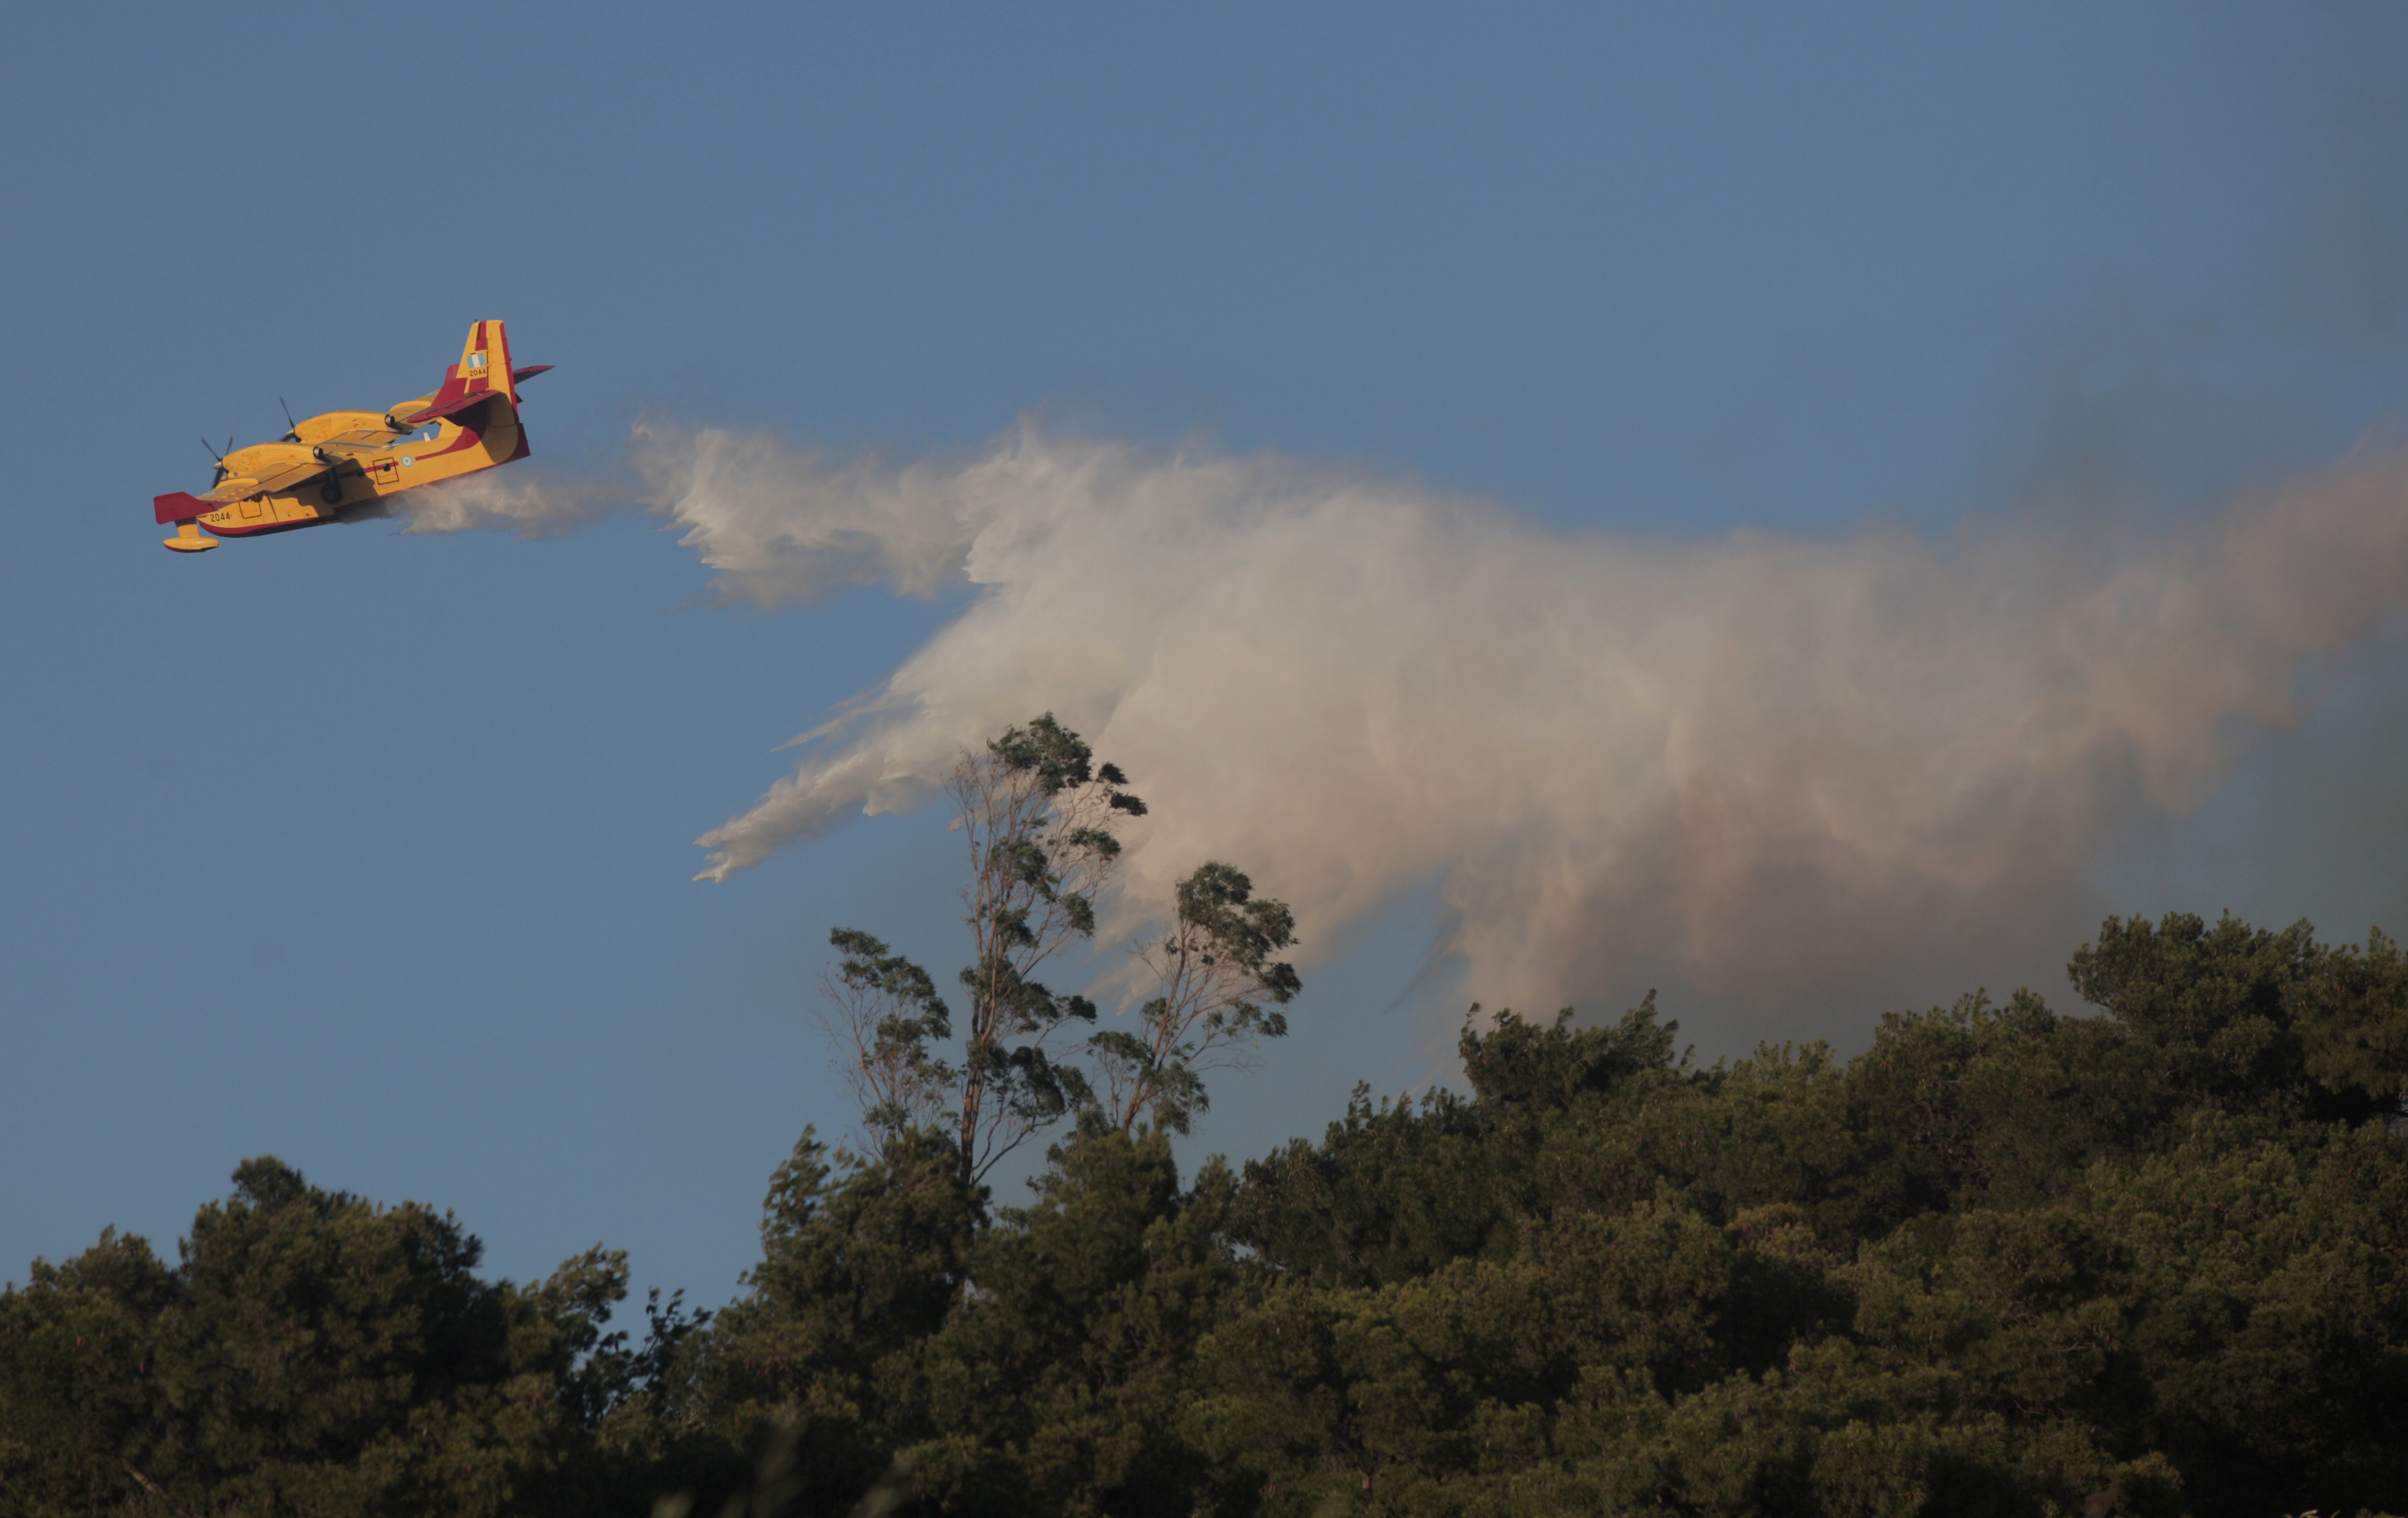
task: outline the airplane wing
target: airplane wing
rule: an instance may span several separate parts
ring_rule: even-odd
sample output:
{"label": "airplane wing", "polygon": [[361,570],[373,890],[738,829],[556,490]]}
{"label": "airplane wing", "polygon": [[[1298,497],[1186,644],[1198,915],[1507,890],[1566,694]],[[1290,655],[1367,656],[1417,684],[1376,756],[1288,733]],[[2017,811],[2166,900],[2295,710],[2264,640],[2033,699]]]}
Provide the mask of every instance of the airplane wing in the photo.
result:
{"label": "airplane wing", "polygon": [[377,454],[388,451],[394,447],[394,435],[379,428],[362,428],[337,434],[320,440],[315,446],[322,452],[348,457]]}
{"label": "airplane wing", "polygon": [[202,494],[199,498],[220,505],[290,489],[329,470],[333,465],[310,460],[299,462],[263,471],[256,476],[236,477]]}

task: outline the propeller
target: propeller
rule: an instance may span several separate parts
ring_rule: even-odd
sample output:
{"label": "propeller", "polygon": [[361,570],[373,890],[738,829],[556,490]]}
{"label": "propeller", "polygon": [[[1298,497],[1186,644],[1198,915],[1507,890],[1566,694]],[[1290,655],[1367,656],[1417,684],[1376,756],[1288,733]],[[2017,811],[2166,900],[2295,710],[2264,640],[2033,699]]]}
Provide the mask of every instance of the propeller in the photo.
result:
{"label": "propeller", "polygon": [[[204,435],[200,439],[204,448],[211,456],[216,465],[216,471],[213,485],[223,481],[228,476],[229,472],[222,462],[223,454],[216,449],[211,447]],[[230,434],[225,451],[232,451],[234,445],[234,436]]]}
{"label": "propeller", "polygon": [[280,406],[288,422],[288,432],[281,440],[290,443],[296,443],[300,441],[297,430],[297,424],[292,417],[289,408],[283,397],[280,395]]}

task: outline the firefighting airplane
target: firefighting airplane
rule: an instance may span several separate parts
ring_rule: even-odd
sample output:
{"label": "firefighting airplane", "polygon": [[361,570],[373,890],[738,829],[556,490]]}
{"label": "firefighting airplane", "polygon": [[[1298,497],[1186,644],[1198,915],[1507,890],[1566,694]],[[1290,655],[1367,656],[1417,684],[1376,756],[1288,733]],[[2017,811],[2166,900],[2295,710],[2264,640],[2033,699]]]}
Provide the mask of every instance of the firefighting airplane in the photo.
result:
{"label": "firefighting airplane", "polygon": [[165,540],[167,549],[194,553],[220,546],[202,527],[231,537],[255,536],[330,523],[348,510],[415,489],[527,457],[530,451],[518,414],[518,384],[552,365],[512,368],[504,322],[483,320],[473,324],[461,358],[437,391],[396,405],[383,412],[333,411],[294,423],[280,440],[234,450],[220,457],[214,487],[198,496],[180,491],[153,498],[157,523],[176,524],[177,535]]}

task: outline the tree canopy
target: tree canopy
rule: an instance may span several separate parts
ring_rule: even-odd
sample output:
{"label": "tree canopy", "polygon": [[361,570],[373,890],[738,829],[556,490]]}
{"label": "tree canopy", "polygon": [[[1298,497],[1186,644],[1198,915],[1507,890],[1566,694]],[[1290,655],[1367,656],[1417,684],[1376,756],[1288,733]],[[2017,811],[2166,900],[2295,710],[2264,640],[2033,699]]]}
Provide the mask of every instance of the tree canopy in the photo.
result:
{"label": "tree canopy", "polygon": [[[1003,1206],[968,1165],[935,981],[865,936],[840,940],[837,979],[898,1022],[867,1024],[865,1146],[850,1153],[808,1131],[767,1186],[758,1258],[738,1300],[708,1318],[652,1302],[641,1344],[606,1328],[626,1285],[624,1257],[597,1247],[531,1287],[478,1277],[478,1242],[447,1214],[320,1190],[274,1159],[248,1160],[166,1264],[143,1240],[114,1236],[0,1294],[0,1510],[39,1518],[92,1514],[915,1514],[1128,1518],[1679,1514],[2214,1518],[2399,1509],[2408,1480],[2408,980],[2389,938],[2356,947],[2183,915],[2106,922],[2068,967],[2091,1013],[2059,1011],[2031,991],[1880,1017],[1862,1053],[1783,1045],[1700,1067],[1651,999],[1608,1021],[1474,1014],[1460,1036],[1468,1090],[1381,1100],[1362,1089],[1319,1138],[1181,1174],[1171,1093],[1126,1122],[1125,1092],[1064,1126],[1023,1206]],[[1191,875],[1162,952],[1217,956],[1199,994],[1163,993],[1170,1052],[1280,1005],[1273,956],[1293,930],[1233,868]],[[1060,793],[1100,780],[1053,748]]]}
{"label": "tree canopy", "polygon": [[[140,1239],[106,1233],[93,1249],[59,1266],[36,1261],[27,1284],[0,1296],[0,1505],[24,1518],[102,1512],[484,1515],[571,1510],[602,1469],[592,1454],[597,1430],[635,1395],[645,1357],[602,1328],[625,1293],[625,1256],[596,1247],[530,1288],[476,1277],[481,1245],[450,1216],[413,1203],[392,1208],[309,1185],[299,1172],[269,1157],[238,1166],[230,1197],[203,1207],[171,1267]],[[690,1326],[673,1307],[652,1346],[654,1359]]]}

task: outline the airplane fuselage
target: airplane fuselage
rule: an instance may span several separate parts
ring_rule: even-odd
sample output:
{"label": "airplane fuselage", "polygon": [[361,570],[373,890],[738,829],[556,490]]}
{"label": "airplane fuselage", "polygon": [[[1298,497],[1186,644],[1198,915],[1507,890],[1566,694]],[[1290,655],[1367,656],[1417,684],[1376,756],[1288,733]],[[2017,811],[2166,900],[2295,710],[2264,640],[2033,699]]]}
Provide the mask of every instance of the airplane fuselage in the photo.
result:
{"label": "airplane fuselage", "polygon": [[383,413],[337,411],[301,421],[294,430],[302,441],[259,443],[229,452],[221,463],[229,478],[262,475],[284,465],[337,459],[334,468],[288,491],[231,502],[196,519],[208,531],[236,537],[327,523],[357,507],[527,456],[528,449],[523,425],[509,403],[497,397],[478,409],[408,431],[392,431]]}
{"label": "airplane fuselage", "polygon": [[439,389],[383,411],[333,411],[297,422],[282,439],[232,451],[220,459],[217,480],[203,496],[179,491],[153,498],[154,518],[178,529],[165,547],[189,553],[217,546],[203,529],[230,537],[256,536],[330,523],[351,511],[414,490],[526,457],[530,451],[518,410],[517,384],[550,366],[512,369],[503,322],[485,321],[473,323],[459,363],[451,368]]}

